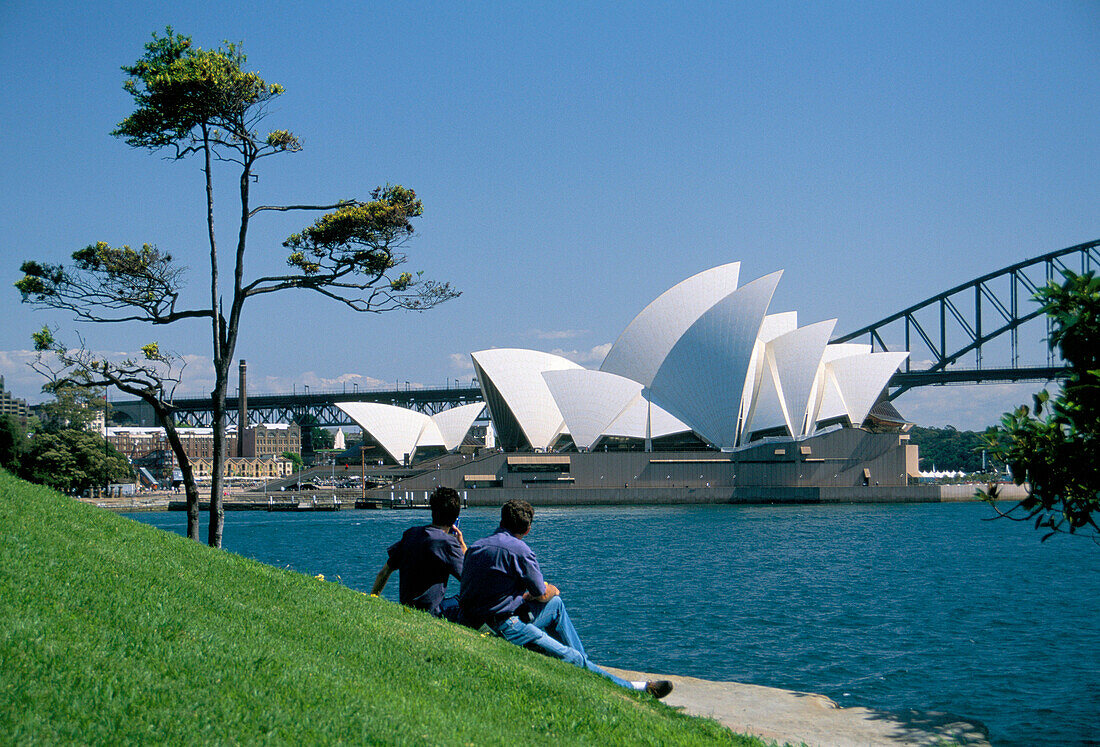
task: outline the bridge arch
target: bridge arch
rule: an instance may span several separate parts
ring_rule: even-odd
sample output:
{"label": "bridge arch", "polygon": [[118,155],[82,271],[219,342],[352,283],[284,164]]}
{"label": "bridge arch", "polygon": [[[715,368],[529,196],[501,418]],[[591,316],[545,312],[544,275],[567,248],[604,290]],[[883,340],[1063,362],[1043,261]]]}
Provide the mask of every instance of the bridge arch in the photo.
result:
{"label": "bridge arch", "polygon": [[[1043,342],[1044,362],[1022,362],[1021,326],[1041,316],[1041,307],[1031,300],[1038,289],[1051,281],[1060,279],[1062,269],[1083,273],[1100,269],[1100,239],[1047,253],[1010,265],[949,289],[871,324],[833,339],[833,343],[856,341],[870,343],[874,351],[905,352],[911,353],[903,368],[891,380],[890,400],[919,385],[1033,380],[1042,381],[1063,377],[1068,369]],[[993,366],[984,354],[995,341],[1007,342],[999,345]],[[1049,336],[1049,321],[1046,325],[1044,340]]]}

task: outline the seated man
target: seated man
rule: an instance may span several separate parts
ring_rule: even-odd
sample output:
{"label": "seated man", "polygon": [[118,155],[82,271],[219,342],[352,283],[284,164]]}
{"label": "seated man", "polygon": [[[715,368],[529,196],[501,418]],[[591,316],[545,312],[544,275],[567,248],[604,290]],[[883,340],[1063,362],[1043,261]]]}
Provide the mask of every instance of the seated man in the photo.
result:
{"label": "seated man", "polygon": [[580,666],[603,676],[628,689],[643,690],[661,699],[672,690],[672,683],[666,680],[647,682],[630,682],[605,671],[590,661],[561,599],[559,589],[544,581],[535,554],[522,539],[530,530],[534,510],[527,501],[509,500],[502,508],[500,525],[495,533],[474,543],[466,555],[459,594],[460,622],[474,628],[485,624],[510,642]]}
{"label": "seated man", "polygon": [[412,527],[404,532],[402,538],[388,549],[388,559],[377,575],[371,593],[377,596],[383,590],[391,573],[395,570],[399,571],[399,599],[402,604],[453,620],[457,617],[458,607],[454,598],[444,599],[448,577],[461,578],[464,555],[467,549],[462,533],[455,524],[460,512],[460,498],[453,488],[438,487],[428,499],[433,521],[430,525]]}

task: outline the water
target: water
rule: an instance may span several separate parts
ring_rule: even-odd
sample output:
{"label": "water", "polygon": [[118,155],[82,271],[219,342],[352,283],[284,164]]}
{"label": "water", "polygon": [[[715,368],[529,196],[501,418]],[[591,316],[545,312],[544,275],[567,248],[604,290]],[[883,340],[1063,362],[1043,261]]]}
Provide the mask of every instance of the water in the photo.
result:
{"label": "water", "polygon": [[[945,711],[985,722],[996,744],[1100,744],[1100,546],[1083,538],[1059,537],[1040,544],[1038,533],[1019,523],[983,521],[991,512],[983,503],[866,506],[743,506],[539,508],[528,542],[536,550],[546,578],[560,587],[591,657],[607,665],[824,693],[844,706]],[[225,548],[261,561],[340,581],[351,588],[367,591],[385,559],[385,549],[408,525],[427,522],[426,511],[346,511],[314,514],[226,513]],[[489,534],[497,524],[499,509],[464,510],[461,524],[468,542]],[[183,534],[186,527],[183,512],[133,514],[132,518]],[[384,594],[396,600],[396,578]]]}

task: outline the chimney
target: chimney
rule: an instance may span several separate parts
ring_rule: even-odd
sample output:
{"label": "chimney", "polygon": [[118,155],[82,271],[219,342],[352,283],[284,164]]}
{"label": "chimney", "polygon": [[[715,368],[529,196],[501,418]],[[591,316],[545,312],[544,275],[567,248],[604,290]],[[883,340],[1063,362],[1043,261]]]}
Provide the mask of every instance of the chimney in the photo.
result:
{"label": "chimney", "polygon": [[247,402],[246,369],[246,361],[242,358],[239,362],[239,388],[238,403],[239,407],[238,416],[237,441],[236,457],[244,457],[244,449],[245,431],[248,425]]}

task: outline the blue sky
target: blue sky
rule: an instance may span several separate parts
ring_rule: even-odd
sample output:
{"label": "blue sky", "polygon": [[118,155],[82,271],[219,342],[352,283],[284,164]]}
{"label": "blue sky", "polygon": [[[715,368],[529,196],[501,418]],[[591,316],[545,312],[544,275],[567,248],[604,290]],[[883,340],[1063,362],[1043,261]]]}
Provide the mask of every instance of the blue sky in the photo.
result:
{"label": "blue sky", "polygon": [[[365,196],[376,184],[399,183],[416,189],[426,207],[407,267],[456,284],[463,297],[424,314],[358,315],[304,292],[257,299],[246,309],[239,351],[256,391],[393,382],[433,385],[472,377],[468,352],[488,347],[525,347],[562,352],[591,367],[636,313],[664,289],[705,268],[740,259],[743,281],[784,269],[772,310],[796,309],[803,323],[837,317],[837,332],[849,331],[983,273],[1025,258],[1099,237],[1100,5],[1092,2],[860,3],[502,3],[222,4],[41,2],[0,4],[0,67],[7,87],[0,115],[0,161],[8,178],[0,209],[9,242],[0,269],[0,372],[15,395],[38,401],[40,381],[26,367],[30,332],[50,322],[72,341],[78,328],[67,317],[21,306],[14,284],[23,259],[65,260],[74,250],[95,241],[167,248],[191,268],[189,291],[197,301],[204,292],[204,203],[198,163],[174,163],[129,147],[107,134],[132,110],[119,67],[138,59],[151,32],[170,24],[205,47],[242,40],[252,69],[287,88],[267,118],[268,129],[289,128],[305,140],[304,152],[263,163],[253,193],[256,204],[303,203]],[[1032,385],[932,388],[904,395],[897,406],[920,424],[979,428],[1027,397]],[[151,339],[192,359],[188,392],[208,389],[209,329],[199,323],[172,329],[79,326],[90,346],[103,351],[130,352]],[[252,224],[248,272],[280,267],[282,239],[310,221],[304,215],[277,215]],[[218,204],[223,247],[234,241],[232,176],[225,176]]]}

